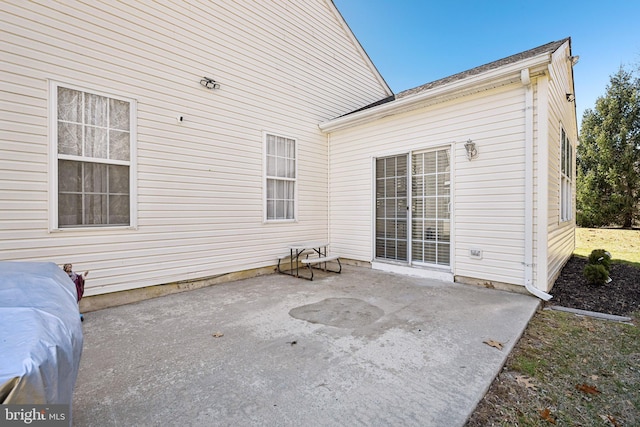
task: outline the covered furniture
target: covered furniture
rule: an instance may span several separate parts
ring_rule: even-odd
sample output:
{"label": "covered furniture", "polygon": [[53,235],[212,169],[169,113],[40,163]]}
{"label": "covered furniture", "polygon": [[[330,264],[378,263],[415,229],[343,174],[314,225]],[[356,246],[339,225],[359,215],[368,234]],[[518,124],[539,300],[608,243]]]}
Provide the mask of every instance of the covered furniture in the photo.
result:
{"label": "covered furniture", "polygon": [[71,404],[82,351],[83,337],[77,302],[77,292],[74,284],[63,270],[54,263],[36,262],[0,262],[0,404]]}

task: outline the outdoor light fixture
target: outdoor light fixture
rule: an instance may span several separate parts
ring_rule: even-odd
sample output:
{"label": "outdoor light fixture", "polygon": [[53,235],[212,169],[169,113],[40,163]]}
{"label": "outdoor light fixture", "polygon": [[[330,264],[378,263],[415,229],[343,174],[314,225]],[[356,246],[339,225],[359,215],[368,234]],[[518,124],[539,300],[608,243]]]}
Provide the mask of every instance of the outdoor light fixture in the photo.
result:
{"label": "outdoor light fixture", "polygon": [[478,156],[478,154],[475,142],[473,142],[470,138],[464,145],[466,151],[467,159],[470,161]]}
{"label": "outdoor light fixture", "polygon": [[573,66],[575,66],[578,62],[580,57],[576,55],[574,56],[569,56],[568,58]]}
{"label": "outdoor light fixture", "polygon": [[204,87],[211,90],[220,88],[220,84],[218,83],[214,80],[208,77],[204,77],[200,80],[200,84]]}
{"label": "outdoor light fixture", "polygon": [[566,93],[566,98],[568,102],[574,102],[575,100],[575,95],[571,93]]}

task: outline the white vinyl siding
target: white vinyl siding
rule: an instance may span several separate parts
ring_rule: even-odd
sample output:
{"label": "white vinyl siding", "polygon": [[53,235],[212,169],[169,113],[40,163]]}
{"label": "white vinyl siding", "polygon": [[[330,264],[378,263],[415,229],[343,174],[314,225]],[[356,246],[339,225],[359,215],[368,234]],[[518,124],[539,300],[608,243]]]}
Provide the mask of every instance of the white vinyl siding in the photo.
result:
{"label": "white vinyl siding", "polygon": [[266,192],[265,209],[267,221],[282,220],[295,220],[295,203],[297,168],[296,155],[297,151],[296,146],[296,141],[293,139],[266,133],[265,136],[265,164],[266,175],[265,180]]}
{"label": "white vinyl siding", "polygon": [[[476,279],[479,283],[496,282],[523,285],[525,280],[525,215],[525,169],[525,98],[526,88],[519,82],[411,111],[387,116],[367,123],[343,128],[330,133],[330,226],[333,248],[346,257],[369,262],[374,258],[372,233],[374,216],[368,206],[374,192],[371,186],[374,164],[371,159],[434,148],[446,144],[452,144],[451,202],[451,217],[452,272],[455,277]],[[542,75],[544,94],[539,94],[537,79],[532,80],[533,89],[534,175],[533,247],[534,285],[548,291],[548,281],[553,279],[572,251],[573,245],[573,220],[559,224],[560,171],[561,159],[559,121],[572,126],[565,128],[568,141],[576,138],[575,115],[565,96],[571,80],[571,71],[562,68],[567,61],[566,44],[554,56],[551,79]],[[469,139],[475,141],[479,156],[471,161],[467,159],[464,144]],[[567,160],[570,175],[574,172],[570,156]],[[471,249],[481,252],[479,257],[471,256]],[[541,117],[546,122],[541,126],[538,121]]]}
{"label": "white vinyl siding", "polygon": [[[320,132],[317,124],[385,97],[389,94],[346,31],[332,3],[321,0],[290,2],[220,1],[213,4],[190,0],[175,2],[95,2],[0,2],[0,21],[3,32],[0,77],[5,102],[1,103],[3,135],[0,151],[0,258],[7,260],[70,262],[79,270],[91,270],[86,295],[207,277],[273,265],[290,242],[328,239],[327,136]],[[90,92],[137,100],[135,160],[137,164],[135,214],[130,227],[89,227],[56,229],[48,220],[52,216],[50,196],[58,193],[48,185],[56,157],[49,152],[51,134],[56,130],[49,123],[49,80],[68,82]],[[276,130],[285,135],[294,135],[297,143],[297,222],[265,223],[263,130]],[[219,81],[220,89],[208,90],[198,84],[204,75]]]}
{"label": "white vinyl siding", "polygon": [[51,87],[52,107],[52,151],[56,154],[51,179],[56,190],[57,204],[50,209],[54,217],[54,228],[100,226],[128,226],[132,223],[131,195],[135,190],[131,170],[132,158],[135,154],[135,142],[132,138],[135,133],[135,102],[129,99],[117,98],[65,86],[52,82]]}
{"label": "white vinyl siding", "polygon": [[[499,88],[429,107],[380,119],[374,122],[330,133],[330,231],[333,250],[348,258],[370,262],[374,258],[372,200],[375,195],[373,184],[375,158],[422,150],[435,149],[451,145],[451,233],[452,255],[450,266],[455,275],[480,278],[506,283],[523,284],[524,266],[524,90],[520,84]],[[467,160],[464,144],[470,138],[476,143],[479,155],[472,161]],[[470,258],[470,249],[482,249],[482,259]]]}
{"label": "white vinyl siding", "polygon": [[[547,134],[548,159],[547,168],[548,186],[547,199],[548,209],[546,219],[547,224],[546,269],[548,273],[546,278],[547,291],[551,288],[562,267],[570,257],[575,248],[575,156],[571,156],[571,163],[569,167],[571,171],[571,187],[564,190],[571,195],[565,199],[571,211],[563,214],[568,214],[569,220],[562,222],[562,165],[563,161],[562,138],[562,130],[564,130],[566,139],[573,145],[577,141],[578,135],[577,122],[575,112],[575,103],[567,101],[566,94],[574,92],[571,67],[571,61],[567,59],[571,54],[569,46],[565,45],[553,54],[551,63],[549,67],[548,104]],[[541,264],[546,261],[541,259]]]}

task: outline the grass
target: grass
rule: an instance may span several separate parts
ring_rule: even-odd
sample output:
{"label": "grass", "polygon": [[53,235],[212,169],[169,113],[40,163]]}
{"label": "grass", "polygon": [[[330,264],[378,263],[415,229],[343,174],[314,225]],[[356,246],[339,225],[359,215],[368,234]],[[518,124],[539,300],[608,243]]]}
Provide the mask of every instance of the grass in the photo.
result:
{"label": "grass", "polygon": [[534,317],[496,380],[470,420],[467,426],[549,426],[555,424],[561,426],[623,426],[640,425],[640,364],[640,329],[633,325],[577,316],[568,313],[552,311],[539,311]]}
{"label": "grass", "polygon": [[627,263],[640,268],[640,230],[616,229],[604,229],[576,228],[576,248],[574,252],[576,255],[587,256],[595,249],[604,249],[610,252],[614,261]]}
{"label": "grass", "polygon": [[[468,422],[467,427],[494,426],[610,426],[614,427],[640,425],[640,328],[636,325],[640,319],[640,311],[632,315],[634,321],[629,324],[577,316],[563,312],[540,310],[534,316],[496,379]],[[610,251],[615,262],[625,262],[640,269],[640,230],[588,229],[576,229],[576,255],[588,256],[593,249],[604,249]]]}

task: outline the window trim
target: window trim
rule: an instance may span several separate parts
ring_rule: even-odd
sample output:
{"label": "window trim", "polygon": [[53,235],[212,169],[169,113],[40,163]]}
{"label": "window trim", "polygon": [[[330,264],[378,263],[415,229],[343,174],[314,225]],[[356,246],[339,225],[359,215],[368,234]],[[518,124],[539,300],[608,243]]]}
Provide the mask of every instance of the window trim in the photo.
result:
{"label": "window trim", "polygon": [[575,158],[574,147],[563,125],[560,123],[559,166],[559,223],[571,222],[574,218],[574,204],[573,200],[574,196],[574,173],[575,169],[574,162]]}
{"label": "window trim", "polygon": [[[263,223],[267,224],[290,223],[298,222],[298,191],[299,183],[298,178],[299,150],[298,139],[293,137],[274,132],[264,131],[262,132],[263,154],[263,172],[262,176],[263,190]],[[294,144],[295,158],[294,178],[274,177],[267,175],[267,140],[268,136],[278,137],[293,140]],[[267,184],[269,179],[281,179],[286,181],[290,181],[294,183],[294,203],[293,218],[285,219],[268,219]]]}
{"label": "window trim", "polygon": [[[48,131],[49,153],[48,163],[49,183],[49,232],[88,231],[105,230],[103,231],[138,229],[137,193],[137,101],[132,97],[113,94],[106,89],[90,88],[85,86],[54,80],[49,80]],[[129,166],[129,205],[130,209],[129,218],[129,225],[107,225],[59,227],[58,204],[58,160],[91,160],[91,157],[62,154],[58,153],[57,131],[58,127],[58,87],[62,87],[109,98],[128,102],[130,106],[130,129],[130,158],[129,162],[112,159],[96,159],[98,163]]]}

